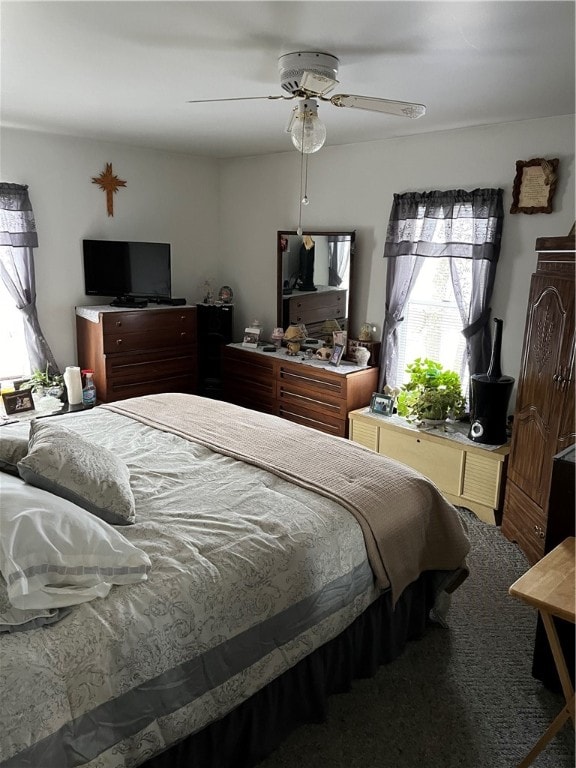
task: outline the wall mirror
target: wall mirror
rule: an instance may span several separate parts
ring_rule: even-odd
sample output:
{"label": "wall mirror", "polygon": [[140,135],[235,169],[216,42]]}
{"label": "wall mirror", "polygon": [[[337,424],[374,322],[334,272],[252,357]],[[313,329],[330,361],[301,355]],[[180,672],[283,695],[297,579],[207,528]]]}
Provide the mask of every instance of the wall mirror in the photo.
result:
{"label": "wall mirror", "polygon": [[277,325],[285,329],[292,323],[305,324],[309,338],[320,338],[325,336],[327,328],[336,320],[340,330],[348,330],[353,294],[353,266],[355,246],[355,232],[306,231],[300,236],[294,231],[277,232],[278,265],[277,270],[277,292],[278,300]]}

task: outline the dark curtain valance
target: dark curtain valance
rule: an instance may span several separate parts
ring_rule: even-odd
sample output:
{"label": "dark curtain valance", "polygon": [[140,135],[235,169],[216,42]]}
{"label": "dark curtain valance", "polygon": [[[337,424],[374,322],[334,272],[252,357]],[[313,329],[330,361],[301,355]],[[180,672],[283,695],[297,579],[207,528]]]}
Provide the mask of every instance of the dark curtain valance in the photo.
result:
{"label": "dark curtain valance", "polygon": [[37,247],[38,243],[34,215],[28,193],[28,186],[11,183],[0,183],[0,245],[18,247]]}
{"label": "dark curtain valance", "polygon": [[477,189],[472,191],[456,190],[394,194],[392,209],[386,237],[384,257],[414,256],[433,257],[449,257],[497,261],[499,256],[503,216],[503,189]]}

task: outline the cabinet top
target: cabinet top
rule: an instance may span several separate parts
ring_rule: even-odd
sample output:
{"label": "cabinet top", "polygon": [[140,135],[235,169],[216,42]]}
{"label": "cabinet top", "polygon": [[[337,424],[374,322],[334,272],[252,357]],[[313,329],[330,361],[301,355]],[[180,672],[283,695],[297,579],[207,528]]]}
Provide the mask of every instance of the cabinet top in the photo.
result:
{"label": "cabinet top", "polygon": [[273,352],[264,351],[264,347],[252,348],[244,346],[241,342],[228,344],[228,347],[242,351],[252,355],[260,355],[269,359],[278,360],[287,363],[291,363],[300,364],[311,368],[325,370],[331,373],[344,376],[361,371],[369,370],[369,367],[356,365],[356,364],[346,361],[337,366],[321,360],[304,358],[301,354],[294,356],[287,355],[285,347]]}
{"label": "cabinet top", "polygon": [[162,305],[152,304],[145,307],[118,307],[107,304],[105,305],[79,306],[75,308],[76,315],[92,322],[98,323],[100,320],[100,315],[105,313],[128,312],[167,311],[189,309],[196,308],[191,305]]}
{"label": "cabinet top", "polygon": [[576,251],[576,237],[573,235],[566,235],[568,236],[554,237],[545,237],[537,238],[536,243],[536,251]]}
{"label": "cabinet top", "polygon": [[449,441],[455,443],[455,447],[465,447],[467,452],[484,454],[488,452],[501,460],[510,452],[510,441],[503,445],[489,445],[472,441],[467,436],[470,426],[458,422],[450,423],[445,427],[421,428],[396,415],[388,416],[371,412],[369,406],[349,412],[349,417],[363,419],[372,422],[376,421],[380,426],[393,431],[412,433],[432,442],[441,441]]}

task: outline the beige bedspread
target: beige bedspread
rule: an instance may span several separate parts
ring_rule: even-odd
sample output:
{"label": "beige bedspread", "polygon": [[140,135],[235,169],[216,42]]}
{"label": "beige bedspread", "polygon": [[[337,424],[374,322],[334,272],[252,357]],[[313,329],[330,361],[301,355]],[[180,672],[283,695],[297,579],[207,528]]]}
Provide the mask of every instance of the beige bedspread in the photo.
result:
{"label": "beige bedspread", "polygon": [[391,587],[394,600],[425,570],[461,570],[458,584],[466,574],[465,558],[469,550],[469,542],[455,509],[429,480],[412,469],[347,440],[330,436],[316,430],[230,404],[185,394],[158,394],[100,406],[161,429],[202,444],[216,451],[262,468],[337,501],[355,516],[363,531],[369,560],[379,588]]}

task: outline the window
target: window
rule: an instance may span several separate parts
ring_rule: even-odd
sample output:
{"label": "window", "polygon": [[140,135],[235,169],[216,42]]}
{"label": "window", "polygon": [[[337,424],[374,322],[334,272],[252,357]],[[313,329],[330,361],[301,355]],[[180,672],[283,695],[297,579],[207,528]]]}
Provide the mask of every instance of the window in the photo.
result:
{"label": "window", "polygon": [[[405,307],[403,314],[404,320],[398,325],[398,349],[397,368],[394,378],[398,383],[406,383],[409,377],[406,373],[406,365],[417,358],[429,358],[439,362],[447,369],[456,371],[460,376],[463,387],[463,391],[467,392],[469,375],[466,357],[466,346],[465,339],[461,332],[463,324],[456,301],[452,284],[449,258],[431,258],[426,259],[416,280]],[[470,291],[471,279],[471,260],[461,259],[459,263],[459,273],[461,281]]]}
{"label": "window", "polygon": [[[394,386],[402,383],[406,364],[418,356],[435,359],[460,374],[465,391],[469,374],[483,373],[488,369],[490,344],[489,310],[500,249],[503,215],[503,189],[476,189],[469,192],[459,189],[453,190],[395,194],[387,230],[384,257],[388,259],[384,307],[382,361],[378,386],[381,391],[385,383]],[[463,343],[467,349],[461,353]]]}
{"label": "window", "polygon": [[9,294],[1,280],[0,283],[0,347],[1,351],[0,358],[0,381],[8,381],[29,375],[31,371],[25,342],[22,317],[21,313],[17,308],[13,299]]}

